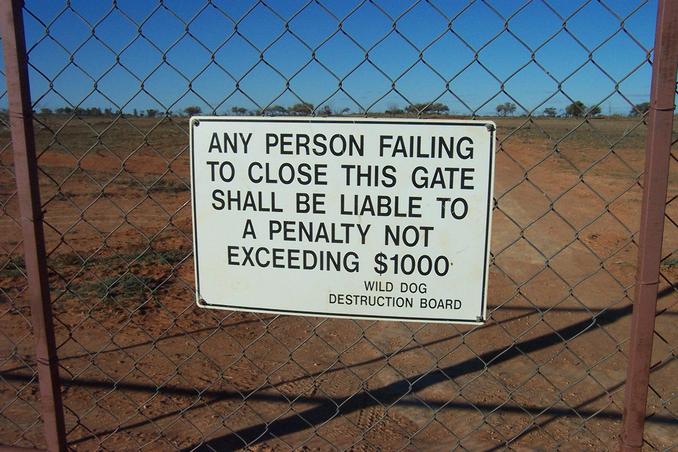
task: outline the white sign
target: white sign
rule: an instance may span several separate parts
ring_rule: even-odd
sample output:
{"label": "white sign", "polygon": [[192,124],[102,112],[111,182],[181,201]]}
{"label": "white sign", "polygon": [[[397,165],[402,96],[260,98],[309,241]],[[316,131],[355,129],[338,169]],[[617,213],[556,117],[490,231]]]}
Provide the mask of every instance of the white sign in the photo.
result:
{"label": "white sign", "polygon": [[477,323],[485,320],[494,164],[494,124],[486,121],[307,118],[192,117],[190,141],[195,269],[197,300],[200,307],[320,316],[413,321]]}

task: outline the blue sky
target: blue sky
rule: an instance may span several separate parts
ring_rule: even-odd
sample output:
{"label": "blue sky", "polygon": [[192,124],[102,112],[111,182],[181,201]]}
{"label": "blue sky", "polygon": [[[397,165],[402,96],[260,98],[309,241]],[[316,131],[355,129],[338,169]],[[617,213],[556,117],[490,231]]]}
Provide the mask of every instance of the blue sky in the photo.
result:
{"label": "blue sky", "polygon": [[[27,41],[30,52],[32,96],[37,107],[58,107],[68,104],[103,108],[180,110],[189,105],[200,105],[205,112],[226,112],[235,105],[253,109],[273,104],[291,105],[301,99],[316,105],[327,104],[336,109],[382,111],[389,106],[434,100],[447,104],[453,112],[461,114],[494,112],[496,104],[509,101],[539,113],[546,107],[564,108],[571,100],[557,90],[559,82],[566,95],[590,105],[600,103],[604,113],[627,113],[632,104],[648,100],[651,69],[646,56],[653,43],[657,1],[516,0],[472,1],[331,0],[163,1],[117,0],[115,8],[110,1],[73,0],[68,8],[63,1],[27,0],[25,17]],[[513,99],[500,91],[502,83]],[[622,95],[614,92],[617,81]]]}

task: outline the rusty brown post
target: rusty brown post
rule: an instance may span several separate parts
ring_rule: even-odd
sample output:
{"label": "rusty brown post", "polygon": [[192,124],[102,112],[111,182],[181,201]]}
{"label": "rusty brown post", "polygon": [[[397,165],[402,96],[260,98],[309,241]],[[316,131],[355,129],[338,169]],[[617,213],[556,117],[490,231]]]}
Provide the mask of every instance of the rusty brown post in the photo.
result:
{"label": "rusty brown post", "polygon": [[672,127],[675,107],[674,102],[678,64],[678,0],[660,0],[658,7],[648,124],[643,196],[634,306],[631,322],[630,348],[624,399],[624,407],[620,450],[625,452],[638,451],[642,448],[654,330],[666,201],[672,137]]}
{"label": "rusty brown post", "polygon": [[10,123],[18,201],[19,201],[26,269],[28,278],[28,295],[30,300],[32,324],[36,343],[35,352],[45,437],[48,451],[66,451],[66,439],[54,333],[47,271],[37,164],[32,119],[32,108],[30,95],[22,11],[23,0],[1,0],[0,5],[0,24],[2,31],[5,71],[8,91]]}

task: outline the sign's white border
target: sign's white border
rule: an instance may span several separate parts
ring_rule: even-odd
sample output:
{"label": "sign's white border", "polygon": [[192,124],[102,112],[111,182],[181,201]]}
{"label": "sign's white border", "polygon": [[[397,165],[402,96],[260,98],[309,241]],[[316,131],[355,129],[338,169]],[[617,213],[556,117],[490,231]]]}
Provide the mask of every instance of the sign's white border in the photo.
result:
{"label": "sign's white border", "polygon": [[[194,116],[189,119],[190,131],[190,159],[192,216],[193,236],[194,270],[196,285],[196,304],[200,307],[205,308],[277,314],[299,315],[320,317],[377,320],[389,320],[442,323],[481,324],[486,321],[487,297],[492,214],[494,175],[494,159],[496,132],[496,124],[491,121],[464,120],[373,118],[328,118],[306,117],[264,117]],[[194,128],[202,122],[256,122],[298,123],[324,123],[328,124],[337,123],[381,124],[428,125],[482,127],[486,128],[490,133],[489,166],[488,204],[486,217],[482,299],[480,312],[475,322],[465,319],[416,317],[330,313],[310,311],[290,310],[219,304],[210,304],[200,296],[200,286],[198,258],[198,246],[195,190],[194,151]]]}

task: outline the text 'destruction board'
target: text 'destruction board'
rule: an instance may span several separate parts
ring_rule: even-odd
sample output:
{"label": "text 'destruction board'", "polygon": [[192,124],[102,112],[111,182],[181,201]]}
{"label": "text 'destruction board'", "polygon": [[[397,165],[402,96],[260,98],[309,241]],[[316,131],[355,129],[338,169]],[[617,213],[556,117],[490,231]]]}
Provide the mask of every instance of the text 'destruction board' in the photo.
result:
{"label": "text 'destruction board'", "polygon": [[395,320],[475,323],[485,320],[494,164],[495,124],[484,121],[402,120],[388,119],[193,117],[190,123],[190,150],[197,304],[204,307],[306,315]]}

